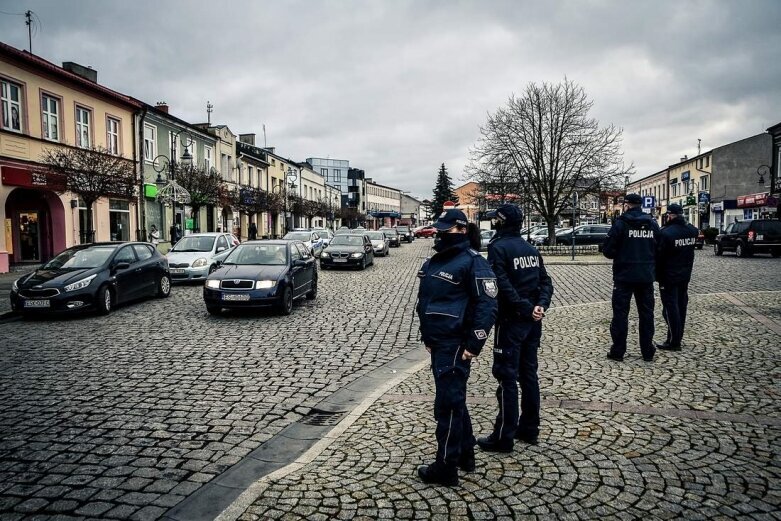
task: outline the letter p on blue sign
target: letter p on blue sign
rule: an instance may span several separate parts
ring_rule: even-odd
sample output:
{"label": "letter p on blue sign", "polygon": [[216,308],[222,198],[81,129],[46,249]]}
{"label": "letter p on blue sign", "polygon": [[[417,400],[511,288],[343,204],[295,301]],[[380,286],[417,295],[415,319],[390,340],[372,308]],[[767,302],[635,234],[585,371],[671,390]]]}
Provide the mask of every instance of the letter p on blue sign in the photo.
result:
{"label": "letter p on blue sign", "polygon": [[642,207],[645,208],[651,208],[655,207],[655,197],[653,196],[644,196],[643,198]]}

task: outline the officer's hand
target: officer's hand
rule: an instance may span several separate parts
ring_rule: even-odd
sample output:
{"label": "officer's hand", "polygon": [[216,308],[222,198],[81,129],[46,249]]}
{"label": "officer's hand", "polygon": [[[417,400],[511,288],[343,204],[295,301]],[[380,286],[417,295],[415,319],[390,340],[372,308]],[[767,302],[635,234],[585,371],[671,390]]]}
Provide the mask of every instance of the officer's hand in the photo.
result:
{"label": "officer's hand", "polygon": [[429,354],[432,352],[432,351],[431,347],[427,346],[425,346],[425,347]]}
{"label": "officer's hand", "polygon": [[544,309],[544,308],[540,306],[535,306],[532,315],[533,320],[536,321],[541,321],[545,314]]}
{"label": "officer's hand", "polygon": [[466,361],[476,357],[477,355],[474,354],[466,350],[465,349],[462,355],[462,360],[464,360]]}

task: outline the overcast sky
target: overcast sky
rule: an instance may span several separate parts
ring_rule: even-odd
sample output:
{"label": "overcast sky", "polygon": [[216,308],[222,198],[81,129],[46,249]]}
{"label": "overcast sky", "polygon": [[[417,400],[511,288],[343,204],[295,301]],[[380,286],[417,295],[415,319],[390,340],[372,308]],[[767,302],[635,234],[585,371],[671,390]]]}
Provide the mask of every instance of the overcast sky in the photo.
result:
{"label": "overcast sky", "polygon": [[699,137],[705,150],[760,133],[781,119],[781,1],[565,1],[555,2],[487,1],[330,1],[0,0],[0,40],[19,48],[28,48],[24,18],[7,14],[32,9],[42,21],[33,39],[33,52],[53,62],[72,61],[97,69],[99,83],[151,103],[168,101],[171,113],[193,123],[205,121],[207,99],[214,105],[212,123],[227,124],[234,133],[256,133],[262,146],[262,125],[266,125],[267,141],[279,154],[299,162],[310,156],[346,159],[378,182],[430,198],[439,164],[445,163],[456,185],[463,183],[463,166],[487,114],[531,82],[558,82],[566,77],[582,85],[594,102],[593,117],[623,128],[625,162],[635,164],[637,176],[650,174],[695,153]]}

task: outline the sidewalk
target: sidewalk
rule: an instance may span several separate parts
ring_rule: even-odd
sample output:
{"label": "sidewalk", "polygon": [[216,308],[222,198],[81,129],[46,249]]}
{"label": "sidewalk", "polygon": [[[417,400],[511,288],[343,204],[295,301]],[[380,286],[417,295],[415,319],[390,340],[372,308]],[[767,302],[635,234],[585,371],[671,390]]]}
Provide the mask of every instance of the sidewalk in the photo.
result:
{"label": "sidewalk", "polygon": [[[484,519],[688,518],[777,519],[781,513],[781,405],[778,386],[781,363],[781,292],[692,295],[683,352],[658,352],[654,363],[643,362],[636,344],[636,319],[630,321],[630,347],[623,363],[608,361],[610,307],[608,302],[552,308],[546,320],[539,370],[543,403],[540,445],[517,446],[512,454],[477,453],[477,472],[461,475],[461,486],[452,488],[423,485],[415,475],[416,467],[434,454],[433,383],[426,365],[377,400],[309,463],[261,480],[218,519],[258,520],[271,518],[350,519],[357,517],[395,519],[429,518]],[[470,408],[477,436],[489,432],[496,410],[489,343],[475,366],[469,389]],[[657,306],[657,339],[666,332]]]}

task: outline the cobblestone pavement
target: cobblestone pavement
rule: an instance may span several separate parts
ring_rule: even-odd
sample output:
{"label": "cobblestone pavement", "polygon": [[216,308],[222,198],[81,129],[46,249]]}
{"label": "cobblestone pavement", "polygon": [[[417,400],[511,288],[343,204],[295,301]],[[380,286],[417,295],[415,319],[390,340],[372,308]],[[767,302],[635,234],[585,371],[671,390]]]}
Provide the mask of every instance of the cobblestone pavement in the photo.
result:
{"label": "cobblestone pavement", "polygon": [[[420,240],[397,249],[365,272],[321,271],[318,300],[298,305],[290,317],[243,313],[214,318],[205,313],[199,286],[176,287],[170,299],[151,300],[120,308],[109,316],[47,321],[2,321],[0,332],[0,519],[155,519],[303,415],[318,401],[408,349],[419,349],[413,312],[416,272],[432,241]],[[550,265],[558,293],[547,323],[541,370],[544,399],[544,443],[503,459],[481,455],[478,472],[466,478],[462,489],[449,490],[421,486],[413,477],[414,467],[432,453],[431,386],[425,371],[406,381],[371,407],[345,434],[304,471],[271,483],[242,518],[291,517],[427,517],[435,513],[479,517],[572,512],[579,517],[620,512],[627,517],[676,513],[675,504],[689,513],[778,515],[778,417],[778,344],[767,328],[721,296],[694,297],[685,353],[660,356],[656,364],[644,365],[630,348],[625,364],[609,365],[603,360],[609,312],[610,266]],[[778,259],[719,257],[698,251],[695,293],[781,289]],[[470,390],[479,431],[487,429],[494,408],[488,356],[477,366]],[[780,321],[778,293],[733,294],[768,321]]]}

